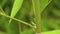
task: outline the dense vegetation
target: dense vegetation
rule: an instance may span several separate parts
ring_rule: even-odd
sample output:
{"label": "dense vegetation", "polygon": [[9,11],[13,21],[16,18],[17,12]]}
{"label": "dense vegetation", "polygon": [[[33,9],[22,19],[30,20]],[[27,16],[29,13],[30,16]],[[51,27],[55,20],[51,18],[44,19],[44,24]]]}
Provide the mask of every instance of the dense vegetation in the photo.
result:
{"label": "dense vegetation", "polygon": [[58,34],[54,32],[58,32],[59,34],[60,24],[60,4],[59,6],[60,0],[0,0],[0,34],[33,34],[37,33],[37,34],[42,32],[42,34],[48,33],[48,34],[52,33],[53,34]]}

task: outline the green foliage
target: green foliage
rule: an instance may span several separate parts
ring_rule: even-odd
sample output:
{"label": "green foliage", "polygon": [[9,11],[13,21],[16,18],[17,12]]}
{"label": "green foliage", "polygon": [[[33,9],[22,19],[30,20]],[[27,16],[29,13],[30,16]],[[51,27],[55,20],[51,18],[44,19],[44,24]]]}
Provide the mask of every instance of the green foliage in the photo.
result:
{"label": "green foliage", "polygon": [[60,34],[60,30],[54,30],[54,31],[43,32],[40,34]]}
{"label": "green foliage", "polygon": [[[1,7],[0,7],[0,34],[34,34],[35,32],[39,32],[40,34],[59,34],[60,32],[59,32],[60,30],[59,29],[60,29],[60,4],[59,3],[60,1],[59,0],[0,0],[0,5]],[[37,28],[36,28],[36,25],[37,25]],[[41,27],[43,28],[41,29]],[[36,29],[37,31],[35,31]],[[9,21],[9,20],[11,20]],[[9,23],[9,22],[11,22]],[[2,15],[3,15],[3,16]],[[34,21],[35,20],[35,21]],[[42,30],[42,31],[41,31]],[[53,30],[53,31],[52,31]],[[40,32],[41,32],[41,33]]]}
{"label": "green foliage", "polygon": [[[13,18],[16,15],[20,8],[21,8],[23,2],[23,0],[16,0],[14,1],[13,7],[11,12],[11,18]],[[20,24],[16,23],[16,26],[15,26],[15,23],[11,23],[11,21],[12,19],[10,19],[9,23],[11,23],[8,27],[10,27],[9,30],[10,31],[9,33],[11,34],[20,34],[18,33],[19,32],[19,29],[18,29],[19,27],[17,27]],[[16,27],[14,28],[14,26]],[[12,30],[12,29],[14,29]],[[14,31],[12,32],[12,31]],[[17,24],[18,24],[18,25]],[[13,27],[12,26],[13,26]],[[20,33],[21,33],[21,32]]]}
{"label": "green foliage", "polygon": [[11,13],[11,17],[13,18],[21,7],[23,2],[23,0],[15,0]]}

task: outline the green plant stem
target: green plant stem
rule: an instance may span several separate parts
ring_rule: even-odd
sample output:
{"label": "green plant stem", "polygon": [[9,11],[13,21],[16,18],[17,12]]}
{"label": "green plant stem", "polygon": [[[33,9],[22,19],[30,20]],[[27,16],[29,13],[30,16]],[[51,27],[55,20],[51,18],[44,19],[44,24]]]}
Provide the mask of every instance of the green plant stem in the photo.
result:
{"label": "green plant stem", "polygon": [[32,27],[34,31],[35,29],[36,28],[32,25],[28,23],[18,19],[14,18],[12,18],[6,14],[5,13],[0,6],[0,15],[5,16],[6,17],[17,21],[21,23],[18,23],[19,29],[20,34],[21,34],[21,25],[20,24],[22,23],[26,25],[31,27],[31,29]]}
{"label": "green plant stem", "polygon": [[28,23],[21,20],[15,18],[11,18],[10,16],[2,14],[0,14],[1,15],[9,18],[15,20],[19,22],[27,25],[33,28],[35,28],[30,24],[28,24]]}
{"label": "green plant stem", "polygon": [[11,17],[4,13],[4,12],[0,7],[0,15],[4,16],[8,18],[12,19],[24,24],[29,26],[35,29],[36,28],[32,25],[28,23],[21,20],[15,18],[11,18]]}
{"label": "green plant stem", "polygon": [[34,12],[36,23],[36,33],[40,33],[41,31],[41,17],[40,6],[40,0],[32,0]]}
{"label": "green plant stem", "polygon": [[19,33],[22,34],[21,31],[21,23],[18,23],[19,28],[17,29],[19,29]]}

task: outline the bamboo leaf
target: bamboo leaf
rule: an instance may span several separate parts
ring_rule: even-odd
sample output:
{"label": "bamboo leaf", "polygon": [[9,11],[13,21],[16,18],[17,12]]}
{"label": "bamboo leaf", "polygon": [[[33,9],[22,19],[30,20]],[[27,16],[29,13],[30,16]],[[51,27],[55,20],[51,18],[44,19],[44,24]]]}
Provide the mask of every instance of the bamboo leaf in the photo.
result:
{"label": "bamboo leaf", "polygon": [[[23,0],[15,0],[15,3],[14,1],[13,7],[11,13],[11,17],[12,18],[16,15],[18,11],[21,7],[23,2]],[[8,23],[11,23],[11,19],[10,18],[10,22]]]}
{"label": "bamboo leaf", "polygon": [[[9,23],[7,30],[8,29],[9,34],[20,34],[21,33],[19,29],[18,30],[19,26],[18,28],[18,23],[15,22],[17,21],[13,21],[11,24],[11,20],[13,19],[10,19],[9,21],[10,25]],[[23,2],[23,0],[15,0],[13,6],[11,13],[11,18],[13,18],[17,13],[21,7]]]}

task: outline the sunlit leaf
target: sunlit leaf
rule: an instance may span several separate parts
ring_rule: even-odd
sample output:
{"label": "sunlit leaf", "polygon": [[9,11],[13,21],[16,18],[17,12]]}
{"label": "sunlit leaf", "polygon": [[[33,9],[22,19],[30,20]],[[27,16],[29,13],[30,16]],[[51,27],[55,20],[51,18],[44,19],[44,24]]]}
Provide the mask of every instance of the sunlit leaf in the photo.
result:
{"label": "sunlit leaf", "polygon": [[[11,17],[13,18],[17,13],[21,7],[23,2],[23,0],[15,0],[14,5],[13,3],[13,7],[11,13]],[[10,21],[11,23],[11,20]]]}
{"label": "sunlit leaf", "polygon": [[55,30],[53,31],[43,32],[39,34],[60,34],[60,30]]}
{"label": "sunlit leaf", "polygon": [[[10,18],[9,23],[10,23],[7,27],[8,33],[11,34],[19,34],[19,30],[18,23],[15,22],[17,21],[14,21],[11,23],[12,18],[11,20]],[[21,7],[23,2],[23,0],[15,0],[12,8],[11,14],[11,18],[15,17],[15,16]]]}

